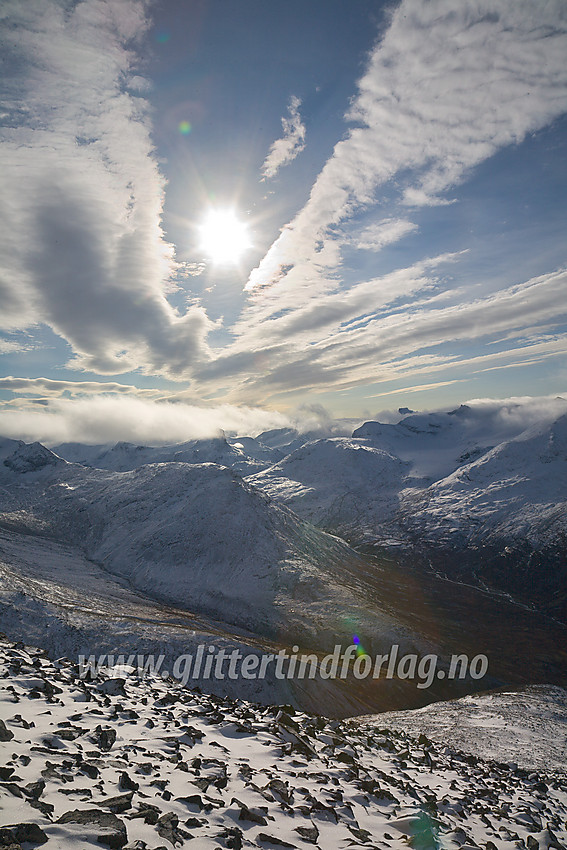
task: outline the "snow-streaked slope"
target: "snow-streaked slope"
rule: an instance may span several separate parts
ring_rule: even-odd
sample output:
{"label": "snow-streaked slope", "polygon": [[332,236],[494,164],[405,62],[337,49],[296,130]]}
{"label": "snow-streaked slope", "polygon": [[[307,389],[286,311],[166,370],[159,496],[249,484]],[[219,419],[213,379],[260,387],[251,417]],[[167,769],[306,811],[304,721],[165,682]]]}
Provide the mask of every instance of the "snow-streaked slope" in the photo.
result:
{"label": "snow-streaked slope", "polygon": [[421,637],[401,625],[394,612],[386,612],[379,604],[368,605],[366,592],[368,564],[342,541],[304,522],[286,508],[277,505],[229,469],[211,464],[192,465],[180,463],[146,465],[130,472],[109,472],[67,463],[44,449],[37,468],[30,468],[38,449],[18,444],[15,454],[19,465],[30,455],[27,471],[15,471],[10,456],[0,467],[2,495],[1,526],[15,532],[33,534],[79,547],[86,556],[146,595],[217,619],[265,637],[304,641],[325,648],[344,637],[344,628],[340,626],[340,612],[349,611],[372,641],[386,646],[395,641],[414,647]]}
{"label": "snow-streaked slope", "polygon": [[368,422],[356,430],[352,438],[334,438],[307,443],[269,468],[248,477],[251,482],[304,517],[327,530],[348,536],[355,543],[377,542],[384,546],[398,541],[410,545],[418,538],[439,542],[458,533],[465,542],[501,532],[501,536],[548,542],[563,532],[562,520],[567,493],[565,434],[566,413],[562,416],[542,415],[541,420],[526,429],[521,418],[465,405],[448,413],[417,414],[406,416],[396,425]]}
{"label": "snow-streaked slope", "polygon": [[[566,840],[567,783],[564,771],[554,773],[545,765],[536,773],[462,754],[459,749],[394,731],[328,720],[324,717],[199,694],[156,676],[113,678],[103,671],[94,681],[81,679],[73,662],[63,658],[54,663],[32,647],[0,642],[0,729],[6,750],[0,789],[2,839],[27,848],[41,844],[49,850],[75,850],[105,846],[130,848],[185,847],[199,850],[318,847],[322,850],[341,850],[352,847],[434,850],[480,847],[499,850],[561,848]],[[533,747],[545,751],[545,744],[534,734]]]}
{"label": "snow-streaked slope", "polygon": [[522,433],[533,428],[544,430],[550,427],[563,415],[567,414],[567,401],[558,397],[553,405],[543,406],[541,410],[526,411],[521,404],[498,405],[478,404],[463,405],[451,411],[408,415],[394,425],[371,421],[365,423],[353,432],[354,437],[364,439],[368,444],[388,451],[411,464],[411,474],[414,479],[422,479],[425,486],[446,477],[462,466],[480,458],[499,445],[519,437]]}
{"label": "snow-streaked slope", "polygon": [[324,529],[345,536],[353,545],[402,550],[413,563],[430,564],[444,573],[466,581],[474,580],[516,596],[565,620],[567,611],[567,402],[560,397],[540,411],[533,404],[527,414],[521,405],[470,404],[447,413],[408,414],[396,426],[369,421],[355,431],[353,438],[335,438],[308,443],[269,468],[247,478],[278,501]]}
{"label": "snow-streaked slope", "polygon": [[[95,468],[113,471],[129,471],[146,464],[174,462],[194,464],[203,463],[214,463],[229,467],[243,474],[251,473],[265,467],[274,461],[268,449],[264,450],[269,457],[263,460],[244,451],[240,445],[231,445],[224,436],[201,440],[193,440],[185,443],[156,447],[120,442],[112,446],[85,446],[75,443],[61,444],[52,448],[54,452],[69,461]],[[255,453],[261,457],[261,450]]]}
{"label": "snow-streaked slope", "polygon": [[483,759],[493,759],[500,762],[512,762],[526,770],[565,771],[567,763],[567,689],[552,686],[538,685],[518,690],[508,690],[467,696],[460,699],[430,705],[413,711],[388,712],[370,717],[360,717],[352,722],[357,725],[401,730],[415,736],[424,735],[435,742],[460,749]]}
{"label": "snow-streaked slope", "polygon": [[502,443],[423,491],[409,495],[404,506],[407,511],[407,522],[412,529],[419,529],[428,540],[443,541],[450,537],[461,538],[464,544],[484,545],[521,539],[534,548],[549,544],[567,532],[567,414],[549,426],[533,426],[513,439]]}
{"label": "snow-streaked slope", "polygon": [[383,528],[397,513],[399,493],[409,472],[410,465],[382,449],[372,447],[360,439],[338,437],[311,442],[297,449],[277,464],[262,472],[249,476],[247,480],[316,525],[346,536],[352,535],[357,539],[375,539],[377,528]]}

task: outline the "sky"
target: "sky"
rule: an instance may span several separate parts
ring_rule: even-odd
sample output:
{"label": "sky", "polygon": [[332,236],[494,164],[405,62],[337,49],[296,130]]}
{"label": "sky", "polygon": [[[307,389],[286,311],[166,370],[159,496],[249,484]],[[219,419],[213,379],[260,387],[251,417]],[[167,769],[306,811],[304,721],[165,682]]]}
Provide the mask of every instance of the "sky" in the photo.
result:
{"label": "sky", "polygon": [[176,420],[206,429],[256,430],[335,417],[369,418],[382,409],[448,407],[472,399],[555,395],[566,391],[567,5],[563,0],[323,0],[272,2],[257,0],[4,0],[0,10],[1,99],[0,166],[0,433],[45,436],[52,421],[144,421],[162,437]]}

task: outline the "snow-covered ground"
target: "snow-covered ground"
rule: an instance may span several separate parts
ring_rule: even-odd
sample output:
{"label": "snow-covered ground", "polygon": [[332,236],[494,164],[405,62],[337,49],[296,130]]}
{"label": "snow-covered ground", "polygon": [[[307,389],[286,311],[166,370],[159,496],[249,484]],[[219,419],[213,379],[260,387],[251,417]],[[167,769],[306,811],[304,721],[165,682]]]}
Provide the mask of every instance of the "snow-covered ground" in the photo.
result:
{"label": "snow-covered ground", "polygon": [[506,690],[485,694],[469,695],[460,699],[433,704],[412,711],[388,712],[371,717],[357,717],[352,724],[370,728],[377,726],[403,731],[416,736],[424,734],[436,743],[459,749],[483,759],[493,759],[503,763],[514,763],[526,770],[567,772],[567,690],[557,687],[539,685],[517,690]]}
{"label": "snow-covered ground", "polygon": [[[62,658],[54,663],[34,648],[0,642],[0,738],[5,755],[0,772],[0,840],[6,845],[28,848],[41,844],[61,850],[106,846],[136,850],[161,847],[224,848],[300,848],[312,846],[327,850],[352,848],[485,848],[489,850],[561,848],[567,839],[567,778],[564,771],[543,769],[532,771],[460,753],[453,745],[382,728],[379,716],[373,725],[334,721],[282,709],[198,694],[162,678],[102,673],[92,681],[79,678],[77,666]],[[532,746],[544,756],[548,742],[533,730]],[[498,758],[498,749],[486,756]]]}

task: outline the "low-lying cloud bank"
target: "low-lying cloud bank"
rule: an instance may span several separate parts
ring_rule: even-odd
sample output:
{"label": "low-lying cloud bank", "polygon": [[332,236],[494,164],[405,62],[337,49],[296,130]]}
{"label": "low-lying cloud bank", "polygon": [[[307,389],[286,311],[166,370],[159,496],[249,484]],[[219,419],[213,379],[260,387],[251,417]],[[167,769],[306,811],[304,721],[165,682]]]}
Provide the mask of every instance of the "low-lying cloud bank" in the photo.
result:
{"label": "low-lying cloud bank", "polygon": [[11,409],[0,412],[0,432],[3,436],[28,442],[37,440],[50,446],[62,442],[80,442],[88,444],[106,444],[122,440],[150,445],[157,445],[218,436],[221,430],[231,433],[257,434],[264,430],[292,426],[290,419],[280,413],[244,407],[222,405],[212,408],[204,408],[180,402],[157,401],[121,396],[97,396],[89,398],[55,398],[32,409]]}
{"label": "low-lying cloud bank", "polygon": [[[78,442],[88,444],[110,444],[121,441],[155,446],[216,437],[223,432],[229,435],[256,436],[267,429],[290,428],[319,437],[349,435],[363,420],[335,420],[319,405],[301,407],[287,414],[253,407],[241,407],[227,404],[204,407],[180,401],[97,394],[91,397],[13,400],[0,410],[0,436],[29,442],[38,441],[49,446],[64,442]],[[567,414],[567,391],[563,396],[519,397],[504,399],[476,399],[466,403],[471,409],[468,417],[477,422],[481,419],[503,439],[509,439],[527,428],[552,422],[560,416]],[[398,411],[382,411],[372,418],[385,422],[396,422],[402,418]]]}

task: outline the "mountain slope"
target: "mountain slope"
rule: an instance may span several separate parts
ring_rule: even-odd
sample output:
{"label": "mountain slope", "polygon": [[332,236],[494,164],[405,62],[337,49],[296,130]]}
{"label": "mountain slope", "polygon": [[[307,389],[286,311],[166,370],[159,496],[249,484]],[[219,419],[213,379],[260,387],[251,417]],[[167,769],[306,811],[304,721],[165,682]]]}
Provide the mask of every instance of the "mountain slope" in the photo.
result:
{"label": "mountain slope", "polygon": [[[180,462],[193,464],[204,463],[214,463],[232,468],[243,474],[255,472],[269,464],[270,460],[263,461],[244,452],[240,445],[231,445],[223,435],[215,438],[189,441],[184,443],[158,447],[132,444],[127,442],[119,442],[112,446],[85,446],[75,443],[61,444],[52,448],[54,452],[69,461],[95,468],[121,472],[135,469],[143,465],[155,463]],[[270,453],[267,448],[263,453]],[[261,452],[256,453],[261,457]]]}
{"label": "mountain slope", "polygon": [[409,465],[385,450],[370,446],[361,439],[347,438],[330,438],[309,443],[297,449],[277,464],[262,472],[249,476],[247,480],[316,525],[359,541],[367,538],[374,541],[378,527],[383,529],[397,513],[399,493],[409,472]]}
{"label": "mountain slope", "polygon": [[32,466],[38,448],[15,444],[16,448],[0,467],[2,498],[1,525],[14,533],[33,534],[79,548],[88,557],[151,598],[212,617],[264,637],[299,641],[325,649],[346,637],[339,611],[349,611],[368,635],[368,640],[387,645],[397,636],[402,643],[412,645],[420,636],[400,624],[398,617],[360,591],[367,583],[368,564],[342,541],[304,522],[289,510],[279,506],[227,468],[211,464],[192,465],[180,463],[146,465],[129,472],[109,472],[67,463],[43,448],[40,465]]}
{"label": "mountain slope", "polygon": [[[7,743],[0,790],[0,834],[5,845],[43,846],[60,850],[106,846],[118,848],[194,847],[205,850],[263,847],[267,850],[307,847],[335,850],[352,847],[412,848],[560,848],[567,839],[565,816],[567,785],[564,771],[553,772],[545,765],[537,773],[467,755],[453,747],[385,728],[379,715],[372,726],[333,721],[276,706],[263,706],[196,693],[152,674],[144,678],[108,670],[91,680],[80,678],[77,666],[63,657],[53,664],[40,650],[1,641],[0,650],[0,734]],[[545,753],[545,740],[534,734],[533,747]]]}

